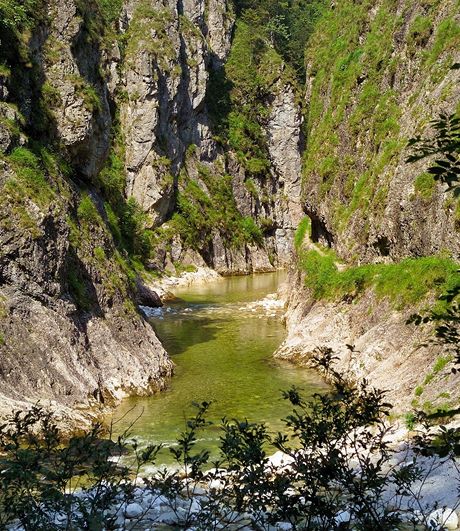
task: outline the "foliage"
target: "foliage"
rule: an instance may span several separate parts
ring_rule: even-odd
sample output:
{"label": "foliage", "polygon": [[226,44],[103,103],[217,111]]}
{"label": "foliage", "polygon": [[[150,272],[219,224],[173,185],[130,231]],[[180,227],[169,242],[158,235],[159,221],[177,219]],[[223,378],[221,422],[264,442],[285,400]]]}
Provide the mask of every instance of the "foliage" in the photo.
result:
{"label": "foliage", "polygon": [[[58,429],[51,414],[36,406],[24,413],[17,413],[0,426],[1,469],[0,484],[0,527],[5,528],[8,523],[19,521],[26,531],[58,529],[58,519],[71,521],[73,529],[100,529],[104,525],[112,526],[117,516],[107,515],[106,509],[112,505],[118,505],[119,496],[128,500],[133,487],[129,480],[133,470],[109,459],[124,452],[128,445],[121,437],[115,441],[104,439],[102,426],[96,423],[89,432],[66,439]],[[134,445],[133,449],[138,467],[152,458],[155,452],[155,448],[149,448],[139,453]],[[72,495],[78,488],[84,488],[87,498]]]}
{"label": "foliage", "polygon": [[121,10],[123,5],[123,0],[98,0],[98,4],[101,11],[103,17],[106,22],[110,24],[116,21],[120,15]]}
{"label": "foliage", "polygon": [[70,267],[67,273],[67,280],[69,291],[77,307],[81,310],[85,311],[89,311],[92,306],[92,298],[87,286],[86,281],[87,280],[82,277],[82,273],[78,269],[74,267]]}
{"label": "foliage", "polygon": [[[104,437],[100,425],[85,433],[66,440],[54,424],[53,416],[36,406],[26,413],[17,413],[0,426],[0,484],[0,524],[4,527],[17,521],[28,531],[43,529],[112,529],[118,517],[123,515],[128,503],[141,499],[149,501],[132,524],[153,526],[160,520],[155,504],[160,503],[182,529],[210,530],[233,525],[257,530],[274,528],[280,521],[296,530],[329,531],[353,528],[369,531],[394,529],[404,519],[414,530],[418,524],[427,524],[427,516],[410,509],[419,506],[417,482],[426,481],[435,465],[430,465],[426,473],[418,464],[419,454],[433,456],[434,434],[420,432],[412,459],[401,466],[396,465],[388,440],[389,429],[385,420],[392,406],[385,402],[385,393],[371,388],[364,382],[356,386],[345,380],[333,368],[334,357],[330,349],[324,348],[316,352],[313,363],[327,374],[331,382],[330,392],[305,400],[296,388],[283,393],[294,409],[285,420],[286,432],[271,436],[264,425],[235,420],[223,419],[221,426],[220,458],[211,464],[209,451],[197,447],[201,428],[209,423],[205,420],[210,403],[197,404],[197,416],[188,420],[176,444],[166,450],[174,457],[177,467],[153,468],[162,446],[139,447],[136,441],[128,443],[129,432],[114,440]],[[444,428],[435,443],[444,449],[444,460],[451,459],[456,436]],[[268,448],[282,451],[286,465],[277,465],[268,458]],[[153,473],[140,481],[139,472],[146,463]],[[408,421],[414,427],[416,419],[408,416]]]}
{"label": "foliage", "polygon": [[[456,13],[453,3],[440,17],[438,2],[424,3],[423,16],[416,12],[401,14],[396,1],[386,0],[377,3],[342,0],[323,10],[307,43],[307,60],[311,82],[307,126],[308,143],[304,159],[303,189],[309,192],[311,201],[327,201],[330,223],[336,235],[346,232],[350,218],[361,221],[362,230],[357,236],[358,240],[367,241],[367,213],[372,212],[375,223],[384,222],[389,186],[407,143],[400,128],[401,106],[405,96],[396,90],[398,76],[407,77],[407,53],[412,54],[411,67],[426,74],[415,80],[411,91],[414,96],[407,101],[416,122],[423,125],[425,108],[418,97],[429,87],[432,94],[448,72],[453,60],[453,51],[458,43],[458,24],[451,15]],[[430,192],[425,187],[421,196],[425,201]],[[401,46],[400,38],[406,40],[409,46]],[[350,247],[357,242],[349,240]]]}
{"label": "foliage", "polygon": [[42,154],[47,154],[38,147],[35,150],[31,145],[30,148],[22,147],[15,148],[7,158],[13,169],[15,175],[14,182],[7,183],[7,188],[11,194],[10,200],[18,202],[22,202],[26,196],[36,202],[40,207],[47,207],[55,196],[55,192],[46,174],[46,167],[42,159]]}
{"label": "foliage", "polygon": [[106,200],[104,208],[109,228],[119,249],[127,252],[132,259],[144,262],[149,258],[152,248],[151,242],[153,233],[147,228],[149,224],[148,216],[143,211],[141,207],[133,197],[127,199],[125,195],[126,176],[125,172],[123,139],[116,125],[113,132],[112,146],[104,167],[97,177],[97,184]]}
{"label": "foliage", "polygon": [[275,2],[268,0],[236,0],[235,5],[238,16],[253,27],[270,43],[289,65],[293,67],[302,82],[305,77],[305,61],[304,56],[306,44],[322,11],[325,2],[321,0],[289,0],[281,2]]}
{"label": "foliage", "polygon": [[43,4],[42,0],[0,0],[0,28],[9,29],[18,32],[33,24],[41,6]]}
{"label": "foliage", "polygon": [[220,140],[228,143],[229,147],[235,151],[239,160],[250,174],[263,176],[270,166],[266,136],[264,131],[271,96],[281,89],[276,85],[280,79],[297,93],[298,80],[303,84],[305,77],[304,48],[324,2],[320,0],[290,0],[286,2],[269,2],[265,0],[236,1],[237,20],[236,28],[229,57],[224,66],[211,74],[207,104]]}
{"label": "foliage", "polygon": [[[457,365],[460,365],[460,284],[457,284],[440,296],[440,300],[444,303],[440,308],[436,308],[432,310],[424,315],[416,314],[412,315],[408,322],[417,325],[432,323],[436,326],[434,331],[435,337],[434,342],[444,347],[447,353],[455,357]],[[455,367],[452,372],[458,372]],[[457,279],[459,277],[457,269]],[[442,358],[444,360],[451,358]]]}
{"label": "foliage", "polygon": [[439,181],[447,185],[449,191],[453,191],[455,196],[460,196],[460,118],[455,114],[447,115],[442,113],[438,118],[432,121],[431,125],[434,130],[434,137],[422,139],[420,135],[410,140],[409,146],[413,148],[414,152],[407,160],[409,162],[415,162],[431,156],[435,159],[431,166],[427,169],[427,173],[432,176],[433,180]]}
{"label": "foliage", "polygon": [[262,230],[251,217],[243,217],[237,207],[233,193],[231,176],[215,174],[205,166],[199,167],[200,179],[206,188],[201,184],[183,173],[181,186],[177,199],[177,211],[172,218],[171,225],[187,247],[199,250],[204,250],[218,232],[224,242],[235,248],[241,248],[247,243],[261,245],[263,240]]}
{"label": "foliage", "polygon": [[414,184],[416,193],[417,193],[425,200],[430,200],[432,197],[435,190],[436,185],[436,181],[430,173],[426,172],[419,175],[415,180]]}
{"label": "foliage", "polygon": [[90,225],[99,225],[102,221],[99,213],[90,195],[86,193],[84,193],[81,198],[77,211],[78,217],[81,221],[89,224]]}
{"label": "foliage", "polygon": [[[413,149],[413,154],[408,158],[408,162],[415,162],[429,157],[434,159],[434,163],[428,168],[427,173],[436,181],[440,181],[448,186],[446,192],[452,191],[457,198],[460,194],[460,118],[454,114],[448,115],[442,114],[430,123],[434,130],[434,136],[423,139],[420,135],[410,140],[409,144]],[[440,299],[444,304],[440,305],[424,315],[414,314],[408,321],[417,325],[431,323],[435,323],[435,342],[445,347],[447,352],[455,357],[456,361],[460,366],[460,279],[459,270],[456,269],[456,283],[447,287]],[[457,64],[451,68],[458,69]],[[453,372],[458,372],[454,367]],[[441,360],[450,359],[449,357]]]}

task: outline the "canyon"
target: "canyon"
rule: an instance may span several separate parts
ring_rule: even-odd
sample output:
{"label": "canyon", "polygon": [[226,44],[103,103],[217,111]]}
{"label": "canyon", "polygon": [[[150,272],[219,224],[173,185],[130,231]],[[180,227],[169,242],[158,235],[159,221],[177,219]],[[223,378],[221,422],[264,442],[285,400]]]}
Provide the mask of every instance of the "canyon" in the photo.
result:
{"label": "canyon", "polygon": [[[460,250],[458,198],[426,174],[427,162],[407,163],[409,138],[423,133],[436,116],[458,112],[460,96],[459,70],[451,67],[460,61],[460,18],[457,0],[419,2],[381,0],[324,2],[307,44],[305,77],[297,72],[273,42],[245,12],[227,0],[132,0],[120,1],[38,0],[28,3],[13,21],[2,6],[0,51],[0,412],[4,413],[40,401],[50,402],[56,412],[70,423],[83,422],[100,407],[109,409],[126,396],[152,394],[166,388],[175,368],[138,306],[161,304],[153,289],[159,277],[207,267],[222,275],[240,275],[291,268],[287,315],[288,337],[276,355],[305,365],[317,347],[330,347],[338,354],[340,369],[388,389],[401,412],[424,402],[428,409],[458,404],[459,393],[449,360],[426,381],[443,352],[439,345],[427,344],[431,328],[406,325],[409,316],[433,303],[454,273]],[[305,283],[304,255],[316,249],[331,252],[343,270],[368,264],[390,267],[404,260],[435,256],[444,261],[424,296],[407,303],[376,293],[372,282],[334,298],[315,297]],[[303,218],[309,219],[309,230],[293,245]]]}

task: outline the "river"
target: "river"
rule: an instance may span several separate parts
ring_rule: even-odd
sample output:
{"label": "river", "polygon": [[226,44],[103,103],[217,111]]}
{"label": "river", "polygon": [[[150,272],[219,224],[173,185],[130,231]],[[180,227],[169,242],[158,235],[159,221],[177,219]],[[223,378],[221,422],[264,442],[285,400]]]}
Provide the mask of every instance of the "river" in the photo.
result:
{"label": "river", "polygon": [[[225,278],[175,291],[177,299],[163,308],[151,311],[150,322],[176,365],[175,375],[166,391],[154,397],[127,399],[116,409],[112,417],[114,433],[118,435],[131,426],[130,433],[141,443],[162,443],[166,446],[172,445],[185,426],[185,419],[194,413],[192,402],[212,402],[208,417],[213,423],[200,433],[200,444],[216,453],[220,433],[219,424],[222,417],[243,419],[266,423],[272,433],[284,429],[282,419],[290,412],[290,406],[282,397],[282,391],[294,385],[304,390],[306,395],[324,389],[324,384],[315,372],[300,368],[275,360],[272,356],[285,337],[285,328],[282,321],[282,309],[273,296],[286,275],[280,273]],[[164,450],[159,460],[166,464],[172,460]]]}

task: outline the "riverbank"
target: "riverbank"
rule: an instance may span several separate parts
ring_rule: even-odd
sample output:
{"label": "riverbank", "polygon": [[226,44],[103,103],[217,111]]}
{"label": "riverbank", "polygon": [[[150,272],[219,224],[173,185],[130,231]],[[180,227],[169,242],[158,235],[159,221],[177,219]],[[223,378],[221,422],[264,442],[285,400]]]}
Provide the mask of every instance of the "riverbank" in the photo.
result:
{"label": "riverbank", "polygon": [[428,415],[439,410],[455,410],[460,403],[460,388],[457,375],[452,373],[453,359],[439,344],[434,343],[432,329],[428,326],[417,326],[406,323],[411,315],[422,308],[411,307],[397,308],[391,301],[377,297],[371,288],[355,299],[333,302],[325,300],[315,300],[305,286],[303,274],[299,271],[291,271],[286,296],[287,309],[286,318],[287,337],[274,356],[300,366],[308,367],[312,356],[317,348],[325,347],[331,349],[337,357],[335,369],[355,381],[367,380],[373,387],[386,390],[388,401],[393,404],[397,415],[409,414],[413,409],[423,409]]}
{"label": "riverbank", "polygon": [[157,279],[149,279],[146,283],[149,289],[150,289],[157,293],[163,303],[169,301],[174,300],[175,296],[173,292],[174,290],[188,287],[195,285],[203,284],[225,278],[211,268],[205,267],[195,267],[193,271],[184,271],[176,276],[170,275],[164,275]]}
{"label": "riverbank", "polygon": [[[222,468],[209,470],[195,477],[189,468],[177,467],[159,469],[150,477],[138,478],[131,483],[105,485],[105,489],[114,493],[105,495],[113,501],[104,507],[104,519],[114,531],[135,531],[179,529],[211,529],[225,529],[232,531],[253,531],[260,528],[272,531],[287,531],[295,529],[312,529],[305,524],[308,517],[308,505],[303,505],[301,513],[295,518],[272,521],[270,507],[250,509],[238,512],[232,503],[234,492],[234,481],[241,481],[241,476]],[[458,459],[424,456],[415,452],[407,430],[394,428],[385,437],[390,455],[386,459],[379,474],[386,482],[380,498],[374,502],[380,515],[388,514],[404,523],[399,529],[442,529],[459,530],[459,510],[460,502],[457,489],[460,483],[460,463]],[[84,490],[78,489],[68,492],[67,510],[45,510],[51,529],[63,529],[78,526],[78,522],[85,518],[84,514],[101,495],[99,488]],[[262,460],[263,474],[269,482],[298,471],[302,456],[300,452],[293,457],[279,451]],[[359,509],[346,500],[346,493],[342,504],[334,503],[336,514],[332,518],[330,530],[341,524],[353,530]],[[377,464],[379,454],[364,446],[358,450],[350,446],[349,466],[356,481],[360,481],[361,467],[368,457]],[[401,492],[399,480],[406,472],[412,475],[416,470],[419,478],[413,481],[410,488]],[[9,525],[7,531],[25,531],[24,527],[20,525]],[[291,489],[286,495],[291,496],[295,504],[299,503],[296,492]],[[319,529],[325,530],[324,522],[318,520]],[[342,489],[336,484],[337,495]],[[113,457],[115,464],[121,458]]]}

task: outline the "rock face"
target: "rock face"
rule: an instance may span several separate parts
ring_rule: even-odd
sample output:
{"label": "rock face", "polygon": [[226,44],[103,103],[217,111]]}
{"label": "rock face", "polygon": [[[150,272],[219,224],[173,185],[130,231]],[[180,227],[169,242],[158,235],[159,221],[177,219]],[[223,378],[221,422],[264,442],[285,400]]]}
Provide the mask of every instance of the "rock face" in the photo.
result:
{"label": "rock face", "polygon": [[[236,161],[234,154],[215,139],[207,102],[211,90],[210,77],[221,69],[230,51],[234,16],[228,2],[215,0],[208,4],[203,0],[182,2],[131,2],[125,7],[123,20],[128,42],[121,83],[125,101],[121,102],[121,121],[126,147],[127,193],[136,199],[150,217],[152,226],[162,225],[174,212],[177,193],[184,187],[186,177],[197,183],[208,194],[208,186],[200,177],[200,168],[204,167],[218,178],[228,173],[233,179],[233,193],[239,214],[257,219],[270,219],[273,226],[257,246],[243,245],[236,249],[230,246],[225,235],[216,230],[211,237],[212,241],[198,249],[208,265],[225,274],[270,270],[288,260],[293,234],[299,219],[301,156],[301,108],[292,87],[280,81],[271,88],[270,116],[266,126],[268,149],[273,166],[261,182],[256,183],[258,195],[271,198],[269,203],[261,204],[260,200],[255,201],[244,185],[251,178]],[[182,262],[188,250],[186,241],[182,253],[164,254],[164,259],[157,264],[160,269],[173,262]]]}
{"label": "rock face", "polygon": [[[302,207],[311,220],[311,240],[333,249],[346,263],[340,268],[371,263],[393,263],[405,258],[445,254],[458,260],[460,253],[458,199],[441,184],[435,182],[426,171],[430,162],[407,163],[411,153],[407,146],[409,139],[425,131],[429,122],[440,115],[457,112],[460,95],[460,72],[452,66],[460,61],[460,19],[456,2],[446,1],[438,9],[420,2],[386,2],[375,0],[364,6],[338,0],[319,22],[307,49],[308,70],[307,88],[308,128],[302,188]],[[338,356],[338,369],[357,379],[366,378],[372,386],[389,390],[388,398],[401,413],[418,406],[432,412],[437,407],[457,407],[460,398],[457,379],[442,360],[451,358],[442,348],[431,343],[432,330],[405,324],[415,308],[397,309],[386,299],[377,299],[372,287],[357,297],[353,295],[337,302],[317,301],[306,288],[300,264],[299,271],[292,275],[287,318],[288,338],[276,355],[301,364],[308,363],[315,348],[330,347]],[[337,45],[337,28],[345,28]],[[437,359],[442,370],[435,370]]]}
{"label": "rock face", "polygon": [[69,0],[64,2],[47,1],[32,28],[27,49],[21,49],[16,34],[4,34],[0,54],[12,66],[0,75],[0,147],[2,154],[0,173],[1,198],[0,203],[0,413],[39,401],[43,404],[51,403],[60,415],[74,421],[83,417],[74,407],[111,406],[127,395],[155,393],[165,387],[174,367],[153,331],[136,309],[135,296],[145,292],[134,277],[126,254],[117,243],[112,231],[113,215],[96,184],[100,170],[106,164],[114,120],[112,101],[117,50],[113,46],[108,50],[90,25],[81,5]]}
{"label": "rock face", "polygon": [[293,272],[290,276],[286,321],[288,336],[274,356],[308,367],[316,349],[323,347],[332,349],[337,358],[335,368],[354,381],[367,380],[371,386],[388,391],[386,397],[393,406],[396,413],[408,413],[416,402],[427,404],[431,408],[442,407],[446,402],[454,404],[460,402],[460,391],[458,387],[458,377],[451,372],[451,365],[447,365],[437,372],[434,368],[437,360],[442,359],[445,353],[441,347],[430,344],[431,329],[406,324],[414,310],[410,308],[403,311],[396,310],[390,302],[380,300],[370,291],[355,302],[337,302],[315,301],[304,285],[303,274]]}

